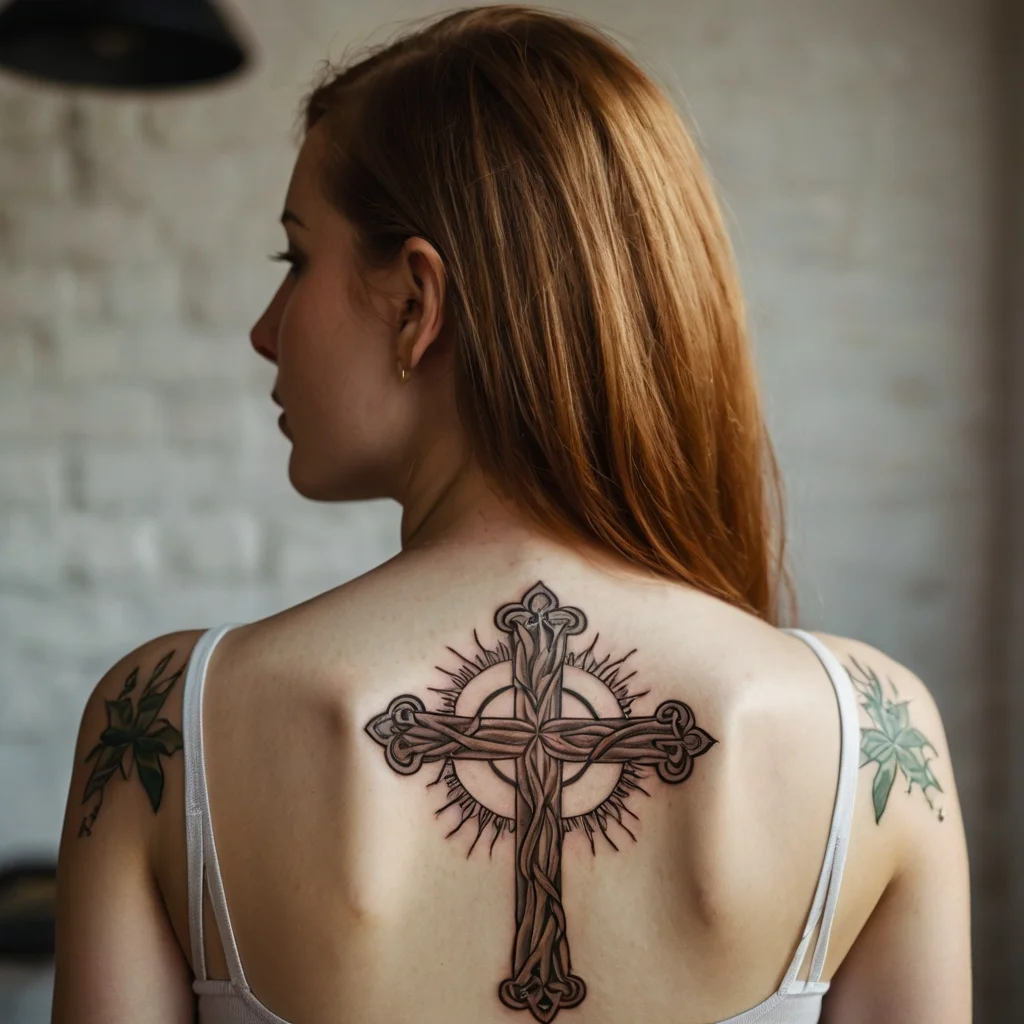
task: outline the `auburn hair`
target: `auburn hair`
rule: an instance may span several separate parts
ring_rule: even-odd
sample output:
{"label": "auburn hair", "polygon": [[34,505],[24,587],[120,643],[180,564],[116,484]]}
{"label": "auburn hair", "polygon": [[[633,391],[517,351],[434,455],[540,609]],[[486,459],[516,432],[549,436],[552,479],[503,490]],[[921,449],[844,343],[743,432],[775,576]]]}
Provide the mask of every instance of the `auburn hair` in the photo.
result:
{"label": "auburn hair", "polygon": [[429,240],[445,262],[449,316],[454,319],[456,392],[460,415],[478,461],[497,488],[548,530],[563,537],[586,538],[663,577],[685,582],[778,624],[783,590],[792,606],[792,591],[784,561],[784,508],[779,470],[763,419],[732,252],[708,175],[681,117],[666,94],[609,35],[577,18],[521,4],[461,8],[341,65],[332,65],[304,102],[304,130],[325,121],[328,143],[322,183],[327,198],[353,225],[358,261],[367,268],[389,266],[412,235]]}

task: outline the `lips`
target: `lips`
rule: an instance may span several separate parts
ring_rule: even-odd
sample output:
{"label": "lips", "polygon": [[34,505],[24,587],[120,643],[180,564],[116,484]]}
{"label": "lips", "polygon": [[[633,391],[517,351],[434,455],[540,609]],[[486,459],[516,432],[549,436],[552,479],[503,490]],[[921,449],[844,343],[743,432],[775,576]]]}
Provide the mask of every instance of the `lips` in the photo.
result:
{"label": "lips", "polygon": [[[291,434],[287,423],[286,414],[283,410],[278,419],[278,425],[280,429],[285,436],[291,439]],[[275,389],[270,396],[274,403],[283,409],[283,405],[278,396]]]}

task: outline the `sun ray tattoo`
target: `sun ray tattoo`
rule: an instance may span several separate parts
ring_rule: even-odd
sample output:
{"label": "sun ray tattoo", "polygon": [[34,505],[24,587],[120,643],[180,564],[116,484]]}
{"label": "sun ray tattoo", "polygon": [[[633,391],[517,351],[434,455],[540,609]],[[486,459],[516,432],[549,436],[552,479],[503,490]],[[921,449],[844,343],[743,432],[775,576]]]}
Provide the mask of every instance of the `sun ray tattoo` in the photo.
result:
{"label": "sun ray tattoo", "polygon": [[924,755],[927,748],[937,756],[938,752],[924,734],[909,724],[909,700],[900,701],[897,689],[890,677],[887,681],[894,697],[890,700],[885,694],[878,673],[849,656],[856,672],[846,669],[861,699],[861,706],[872,720],[873,726],[861,729],[861,753],[860,768],[872,763],[877,765],[873,782],[872,793],[876,824],[880,822],[896,777],[897,768],[908,783],[906,793],[911,793],[915,784],[919,786],[930,808],[935,811],[940,822],[944,820],[942,807],[936,809],[928,790],[943,791],[930,767],[931,759]]}
{"label": "sun ray tattoo", "polygon": [[[469,857],[488,828],[491,833],[489,852],[501,834],[514,832],[514,792],[508,788],[500,795],[473,776],[475,766],[463,765],[457,768],[453,760],[446,760],[428,788],[443,783],[447,791],[446,801],[437,811],[438,816],[454,806],[461,818],[445,838],[455,835],[465,824],[475,821],[476,833],[467,851]],[[480,695],[501,704],[504,693],[505,712],[511,710],[512,687],[507,678],[512,655],[508,644],[499,640],[492,649],[483,646],[475,629],[473,635],[478,650],[471,659],[452,647],[447,648],[461,663],[457,671],[435,666],[450,679],[450,686],[427,688],[439,695],[444,710],[455,715],[478,711]],[[600,638],[596,633],[589,647],[579,652],[566,652],[565,666],[579,670],[575,679],[566,684],[563,671],[563,715],[577,704],[589,715],[600,718],[595,702],[601,705],[605,715],[628,717],[632,703],[648,691],[631,693],[626,683],[636,672],[620,675],[620,669],[635,650],[611,662],[608,655],[599,660],[593,652]],[[609,826],[616,823],[635,840],[625,821],[625,816],[637,818],[624,802],[633,791],[649,795],[640,784],[648,769],[628,763],[601,768],[610,780],[605,798],[579,814],[567,814],[563,804],[563,832],[582,830],[596,853],[594,837],[600,834],[613,849],[619,849],[609,834]],[[514,788],[514,763],[491,762],[483,770]],[[491,804],[500,802],[499,809],[493,809],[472,793],[489,788]],[[563,800],[566,788],[587,772],[586,764],[571,777],[563,779]],[[474,680],[497,665],[500,679]],[[491,714],[503,713],[495,706]]]}
{"label": "sun ray tattoo", "polygon": [[[647,692],[634,694],[626,684],[635,673],[621,674],[631,652],[616,660],[593,654],[598,638],[580,652],[568,651],[568,639],[584,632],[588,623],[581,609],[559,605],[556,595],[539,581],[518,600],[500,607],[494,623],[505,638],[489,649],[473,634],[478,650],[471,659],[450,648],[461,663],[457,670],[440,669],[450,680],[446,688],[430,688],[440,696],[441,710],[430,713],[418,696],[398,696],[365,729],[384,749],[386,764],[401,775],[413,775],[424,763],[440,762],[440,772],[430,785],[444,783],[448,797],[440,812],[455,807],[461,817],[448,836],[475,819],[477,831],[468,853],[489,829],[491,850],[502,834],[515,836],[516,921],[510,976],[498,985],[499,1000],[510,1009],[528,1010],[537,1021],[546,1022],[585,999],[586,985],[572,969],[561,890],[562,846],[565,833],[583,829],[593,852],[598,832],[616,849],[608,830],[613,822],[636,840],[625,819],[637,817],[625,804],[652,768],[665,783],[679,784],[692,774],[695,759],[718,742],[696,724],[691,708],[681,701],[664,700],[650,717],[632,717],[632,703]],[[572,786],[586,773],[592,784],[590,792],[577,799]]]}
{"label": "sun ray tattoo", "polygon": [[182,734],[167,718],[157,718],[170,690],[182,675],[184,666],[168,675],[164,675],[176,651],[172,650],[157,663],[134,704],[131,694],[137,689],[139,670],[137,666],[129,673],[117,698],[106,701],[107,726],[100,734],[98,744],[84,757],[86,762],[96,759],[85,786],[82,802],[87,803],[95,794],[99,797],[89,814],[83,819],[77,836],[89,836],[102,804],[106,785],[118,771],[126,781],[135,767],[155,813],[159,808],[163,794],[164,776],[161,756],[170,756],[182,748]]}

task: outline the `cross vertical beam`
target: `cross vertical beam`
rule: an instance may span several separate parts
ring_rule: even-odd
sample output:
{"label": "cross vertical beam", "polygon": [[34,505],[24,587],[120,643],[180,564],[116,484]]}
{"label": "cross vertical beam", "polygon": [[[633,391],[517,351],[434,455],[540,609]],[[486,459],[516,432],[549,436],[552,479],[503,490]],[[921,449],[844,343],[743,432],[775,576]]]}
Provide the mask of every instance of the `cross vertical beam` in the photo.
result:
{"label": "cross vertical beam", "polygon": [[496,627],[509,634],[512,655],[515,721],[527,724],[533,733],[522,755],[516,759],[516,925],[511,974],[499,987],[499,999],[512,1009],[529,1009],[539,1022],[551,1021],[560,1009],[578,1005],[587,993],[583,980],[572,972],[561,889],[562,820],[561,815],[562,770],[560,761],[549,753],[541,735],[547,723],[561,719],[563,667],[568,637],[585,631],[587,621],[581,610],[569,607],[560,608],[554,594],[539,582],[518,602],[505,605],[495,614]]}

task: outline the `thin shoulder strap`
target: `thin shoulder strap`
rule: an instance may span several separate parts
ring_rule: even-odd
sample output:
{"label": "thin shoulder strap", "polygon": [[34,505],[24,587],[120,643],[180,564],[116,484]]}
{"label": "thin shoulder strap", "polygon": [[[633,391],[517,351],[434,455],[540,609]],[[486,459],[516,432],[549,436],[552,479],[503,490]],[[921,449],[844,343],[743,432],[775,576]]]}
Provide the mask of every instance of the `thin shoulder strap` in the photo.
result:
{"label": "thin shoulder strap", "polygon": [[792,628],[784,630],[801,639],[812,648],[827,671],[836,693],[840,713],[841,747],[837,792],[825,856],[809,915],[799,946],[781,987],[784,992],[792,983],[801,968],[811,936],[820,919],[821,927],[813,952],[807,983],[816,983],[820,981],[839,894],[850,836],[856,791],[860,733],[857,704],[849,677],[837,658],[827,646],[811,634],[803,630]]}
{"label": "thin shoulder strap", "polygon": [[183,744],[186,802],[186,831],[190,934],[193,964],[197,980],[207,981],[203,928],[203,900],[204,880],[208,885],[231,980],[245,988],[246,984],[230,922],[213,834],[207,786],[202,724],[204,683],[209,660],[217,642],[237,624],[230,623],[209,629],[200,636],[189,659],[183,694]]}

